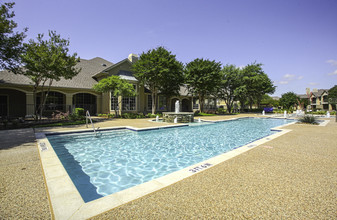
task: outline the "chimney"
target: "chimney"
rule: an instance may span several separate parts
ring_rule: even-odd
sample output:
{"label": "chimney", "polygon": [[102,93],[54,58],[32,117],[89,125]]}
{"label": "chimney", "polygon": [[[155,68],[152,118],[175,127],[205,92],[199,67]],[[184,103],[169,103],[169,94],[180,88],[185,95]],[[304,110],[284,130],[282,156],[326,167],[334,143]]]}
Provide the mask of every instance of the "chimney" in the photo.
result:
{"label": "chimney", "polygon": [[135,63],[137,60],[138,62],[138,55],[136,54],[131,53],[128,57],[128,60],[129,58],[130,62]]}
{"label": "chimney", "polygon": [[309,95],[310,95],[310,88],[306,88],[306,94]]}

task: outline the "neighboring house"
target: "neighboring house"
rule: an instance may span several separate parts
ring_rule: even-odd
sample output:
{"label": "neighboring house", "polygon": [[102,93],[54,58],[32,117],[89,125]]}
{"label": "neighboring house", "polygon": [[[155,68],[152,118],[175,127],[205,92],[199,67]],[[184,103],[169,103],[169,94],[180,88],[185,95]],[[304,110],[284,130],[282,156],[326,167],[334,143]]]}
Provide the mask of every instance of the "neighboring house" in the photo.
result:
{"label": "neighboring house", "polygon": [[[81,72],[70,80],[63,79],[53,82],[45,106],[45,114],[49,115],[57,110],[64,112],[71,112],[73,108],[80,107],[89,110],[92,115],[103,113],[110,113],[114,114],[116,110],[120,109],[124,112],[144,113],[145,114],[151,112],[152,99],[150,91],[139,83],[137,79],[133,76],[131,69],[132,63],[138,59],[138,55],[130,54],[128,58],[114,64],[104,59],[97,57],[89,60],[81,59],[75,67],[81,68]],[[0,71],[0,116],[17,117],[23,117],[34,114],[33,109],[34,102],[33,97],[32,83],[29,78],[6,71]],[[133,85],[137,93],[136,97],[114,97],[109,93],[97,93],[91,88],[102,79],[112,75],[117,75],[126,80]],[[191,111],[198,109],[198,105],[191,95],[189,95],[186,88],[182,87],[180,91],[180,96],[171,97],[167,101],[165,96],[159,95],[157,108],[159,112],[168,111],[174,111],[174,104],[176,100],[180,100],[181,111]],[[39,103],[41,99],[41,93],[37,93],[36,102]]]}
{"label": "neighboring house", "polygon": [[310,100],[310,104],[311,108],[313,111],[320,110],[325,110],[327,111],[336,110],[335,105],[333,105],[329,104],[328,99],[328,89],[313,89],[311,92],[309,87],[306,90]]}

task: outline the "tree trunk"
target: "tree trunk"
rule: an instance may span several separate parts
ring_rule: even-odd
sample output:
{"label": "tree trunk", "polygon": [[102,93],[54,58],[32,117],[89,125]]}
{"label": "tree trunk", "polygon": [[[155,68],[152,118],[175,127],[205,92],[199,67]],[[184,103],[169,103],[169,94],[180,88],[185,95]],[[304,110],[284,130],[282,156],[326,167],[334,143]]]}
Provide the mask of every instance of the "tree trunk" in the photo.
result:
{"label": "tree trunk", "polygon": [[228,113],[231,113],[232,109],[232,103],[228,102],[226,102],[227,108]]}
{"label": "tree trunk", "polygon": [[41,104],[42,102],[40,109],[40,120],[41,120],[45,106],[46,102],[47,99],[50,91],[50,88],[52,84],[53,80],[50,80],[46,94],[45,95],[43,91],[45,81],[43,84],[42,89],[42,97]]}
{"label": "tree trunk", "polygon": [[204,111],[204,99],[203,95],[200,95],[199,93],[199,102],[200,108],[199,106],[200,112],[202,112]]}
{"label": "tree trunk", "polygon": [[37,85],[34,85],[33,90],[33,104],[34,120],[37,121],[38,119],[38,115],[37,113],[38,109],[36,107],[37,104],[36,101]]}

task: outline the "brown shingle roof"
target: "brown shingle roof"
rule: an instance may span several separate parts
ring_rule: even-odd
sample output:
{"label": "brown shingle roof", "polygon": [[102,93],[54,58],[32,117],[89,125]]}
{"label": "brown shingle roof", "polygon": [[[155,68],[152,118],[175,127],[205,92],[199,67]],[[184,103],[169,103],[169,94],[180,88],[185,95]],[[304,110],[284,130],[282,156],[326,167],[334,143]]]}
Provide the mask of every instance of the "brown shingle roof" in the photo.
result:
{"label": "brown shingle roof", "polygon": [[323,93],[329,91],[325,89],[318,89],[318,91],[316,92],[311,92],[313,93],[315,97],[320,97]]}
{"label": "brown shingle roof", "polygon": [[[62,80],[53,82],[52,87],[74,88],[78,88],[91,89],[93,85],[97,83],[93,76],[107,68],[113,65],[113,63],[99,57],[97,57],[89,60],[81,59],[76,66],[76,68],[81,68],[81,70],[78,75],[77,75],[70,80],[60,79]],[[22,75],[15,75],[15,74],[5,70],[0,72],[0,84],[11,84],[28,85],[32,84],[31,80],[27,77]]]}

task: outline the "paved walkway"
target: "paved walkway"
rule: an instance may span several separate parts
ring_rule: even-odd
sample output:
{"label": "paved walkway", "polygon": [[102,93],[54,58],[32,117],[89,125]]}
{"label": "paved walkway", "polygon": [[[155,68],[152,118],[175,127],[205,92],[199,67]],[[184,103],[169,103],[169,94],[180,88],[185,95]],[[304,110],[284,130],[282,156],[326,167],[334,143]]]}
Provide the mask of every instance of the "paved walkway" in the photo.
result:
{"label": "paved walkway", "polygon": [[[292,125],[287,127],[293,131],[254,149],[175,184],[95,217],[94,219],[138,219],[223,218],[245,219],[243,218],[286,219],[337,219],[337,124],[333,120],[325,127],[306,125]],[[0,131],[0,219],[51,219],[48,200],[35,141],[33,129],[23,129],[19,130]],[[124,126],[128,125],[136,127],[151,127],[157,125],[142,118],[135,120],[113,120],[108,122],[96,123],[96,127]],[[86,127],[82,125],[63,128],[50,128],[36,129],[40,131],[51,131],[80,129]],[[233,116],[205,117],[214,120],[229,118]]]}

